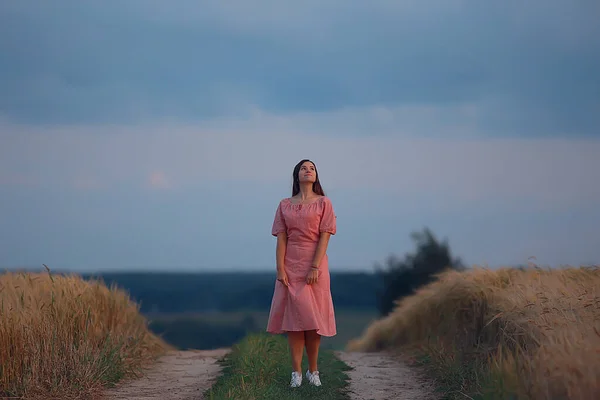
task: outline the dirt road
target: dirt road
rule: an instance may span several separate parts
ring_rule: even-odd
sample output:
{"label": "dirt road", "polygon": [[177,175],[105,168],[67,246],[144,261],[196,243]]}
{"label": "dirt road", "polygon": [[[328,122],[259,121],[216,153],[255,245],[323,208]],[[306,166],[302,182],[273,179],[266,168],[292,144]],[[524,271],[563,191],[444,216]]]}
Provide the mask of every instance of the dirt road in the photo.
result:
{"label": "dirt road", "polygon": [[414,369],[405,364],[397,357],[384,353],[336,352],[339,358],[354,369],[347,372],[350,378],[349,396],[354,400],[434,400],[440,397],[434,393],[434,388],[432,382],[422,376]]}
{"label": "dirt road", "polygon": [[[105,398],[111,400],[152,400],[156,399],[191,400],[202,400],[204,391],[212,386],[221,370],[217,360],[227,354],[229,349],[193,351],[173,351],[164,356],[139,379],[123,382],[116,387],[106,391]],[[349,394],[353,400],[434,400],[438,398],[433,392],[432,384],[396,357],[383,353],[335,352],[339,358],[353,368],[348,373],[350,380]]]}
{"label": "dirt road", "polygon": [[202,392],[211,387],[220,372],[220,366],[216,361],[227,353],[230,349],[219,349],[217,350],[189,351],[173,351],[160,358],[158,362],[139,379],[123,382],[119,385],[106,391],[105,398],[111,400],[150,400],[159,399],[164,400],[168,399],[179,400],[203,400]]}

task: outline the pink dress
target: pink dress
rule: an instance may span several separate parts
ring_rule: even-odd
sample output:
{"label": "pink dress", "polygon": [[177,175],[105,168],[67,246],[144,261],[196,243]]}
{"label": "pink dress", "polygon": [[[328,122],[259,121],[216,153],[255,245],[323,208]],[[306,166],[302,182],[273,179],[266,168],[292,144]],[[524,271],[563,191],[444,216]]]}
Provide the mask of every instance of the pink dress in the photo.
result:
{"label": "pink dress", "polygon": [[336,332],[335,318],[332,298],[330,290],[330,279],[327,254],[323,257],[319,266],[319,274],[317,283],[310,285],[306,284],[306,278],[310,270],[321,232],[336,233],[336,217],[330,199],[324,196],[314,202],[307,204],[293,204],[289,198],[281,200],[276,212],[272,228],[272,235],[276,237],[278,233],[286,232],[288,237],[285,258],[285,269],[288,279],[289,287],[276,280],[274,290],[267,327],[267,332],[279,334],[289,331],[317,330],[317,333],[323,336],[334,336]]}

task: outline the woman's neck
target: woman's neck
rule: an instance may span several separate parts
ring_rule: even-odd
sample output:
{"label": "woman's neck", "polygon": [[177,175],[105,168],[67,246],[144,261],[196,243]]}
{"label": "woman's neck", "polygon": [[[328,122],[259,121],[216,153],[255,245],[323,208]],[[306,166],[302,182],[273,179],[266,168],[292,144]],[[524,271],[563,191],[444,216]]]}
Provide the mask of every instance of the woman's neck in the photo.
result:
{"label": "woman's neck", "polygon": [[312,183],[308,183],[306,184],[301,184],[300,187],[300,191],[298,195],[302,201],[315,197],[314,196],[317,194],[313,191],[312,187]]}

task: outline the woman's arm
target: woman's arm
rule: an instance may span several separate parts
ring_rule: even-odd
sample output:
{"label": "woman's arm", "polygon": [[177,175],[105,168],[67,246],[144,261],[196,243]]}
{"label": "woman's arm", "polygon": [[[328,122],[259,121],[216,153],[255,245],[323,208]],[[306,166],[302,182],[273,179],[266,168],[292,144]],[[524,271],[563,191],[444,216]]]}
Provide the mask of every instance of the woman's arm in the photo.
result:
{"label": "woman's arm", "polygon": [[320,264],[322,259],[326,253],[326,252],[331,234],[327,232],[321,232],[313,260],[311,266],[317,269]]}

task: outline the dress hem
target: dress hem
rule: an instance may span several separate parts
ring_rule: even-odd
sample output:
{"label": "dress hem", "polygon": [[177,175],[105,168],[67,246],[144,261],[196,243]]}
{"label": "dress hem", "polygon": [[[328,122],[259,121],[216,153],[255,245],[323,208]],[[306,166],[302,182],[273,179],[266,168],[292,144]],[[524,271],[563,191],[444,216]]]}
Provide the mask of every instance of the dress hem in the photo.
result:
{"label": "dress hem", "polygon": [[323,333],[318,329],[301,329],[303,330],[297,329],[293,329],[295,330],[266,330],[267,333],[274,334],[284,334],[288,332],[301,332],[305,331],[316,330],[318,335],[322,336],[327,337],[332,337],[337,335],[337,332],[326,334],[328,333]]}

